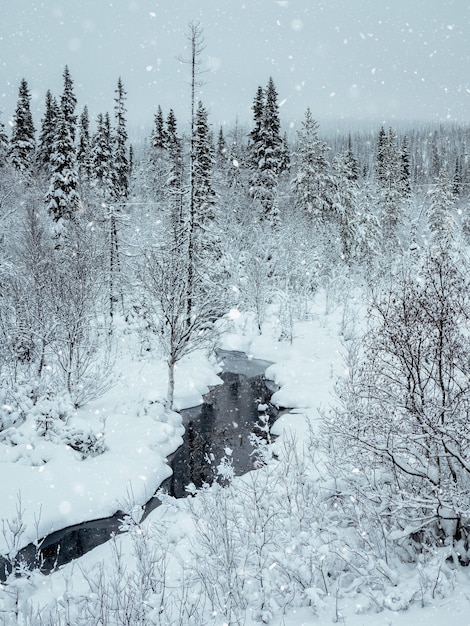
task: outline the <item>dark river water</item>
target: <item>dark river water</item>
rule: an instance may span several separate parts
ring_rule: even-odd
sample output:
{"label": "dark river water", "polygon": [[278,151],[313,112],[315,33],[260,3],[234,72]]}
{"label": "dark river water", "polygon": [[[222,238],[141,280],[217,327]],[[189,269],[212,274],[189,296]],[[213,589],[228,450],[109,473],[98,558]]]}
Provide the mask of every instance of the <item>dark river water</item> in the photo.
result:
{"label": "dark river water", "polygon": [[[183,444],[167,459],[174,473],[160,486],[172,496],[181,497],[187,495],[186,486],[191,483],[198,487],[207,482],[212,482],[215,470],[226,449],[231,448],[235,473],[239,475],[253,468],[252,447],[250,443],[250,433],[254,430],[260,414],[259,405],[266,405],[271,422],[276,418],[276,410],[268,403],[275,388],[263,375],[270,362],[249,359],[244,353],[220,351],[218,356],[224,361],[224,369],[220,376],[224,382],[206,394],[202,405],[181,411],[185,432]],[[74,525],[51,534],[42,541],[39,554],[35,545],[26,546],[17,554],[17,561],[22,561],[29,567],[39,567],[45,573],[78,557],[108,540],[112,534],[119,532],[124,514],[119,510],[114,516]],[[12,566],[0,556],[0,581],[4,580]],[[155,496],[146,504],[144,516],[161,503]]]}

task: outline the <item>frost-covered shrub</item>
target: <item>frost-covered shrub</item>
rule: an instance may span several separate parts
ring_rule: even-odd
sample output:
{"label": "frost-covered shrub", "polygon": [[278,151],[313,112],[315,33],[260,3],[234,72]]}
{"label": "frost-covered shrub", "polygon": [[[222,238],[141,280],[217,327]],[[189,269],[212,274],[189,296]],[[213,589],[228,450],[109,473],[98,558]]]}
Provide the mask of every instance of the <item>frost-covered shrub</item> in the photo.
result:
{"label": "frost-covered shrub", "polygon": [[18,384],[13,387],[9,387],[5,386],[0,389],[0,432],[8,429],[12,427],[17,427],[23,423],[30,410],[32,409],[34,402],[34,389],[32,385],[26,384],[22,385]]}
{"label": "frost-covered shrub", "polygon": [[71,448],[80,453],[82,459],[92,456],[97,456],[105,452],[107,448],[106,446],[104,437],[102,433],[94,433],[91,429],[87,430],[79,427],[67,427],[63,429],[62,440]]}
{"label": "frost-covered shrub", "polygon": [[82,459],[102,454],[106,449],[103,433],[95,433],[89,425],[82,421],[78,421],[74,416],[75,411],[70,399],[67,395],[54,397],[48,396],[37,404],[36,427],[39,435],[57,444],[64,444],[80,453]]}
{"label": "frost-covered shrub", "polygon": [[54,396],[49,394],[37,403],[36,427],[39,435],[48,438],[54,438],[69,420],[73,411],[73,407],[69,399],[63,395]]}

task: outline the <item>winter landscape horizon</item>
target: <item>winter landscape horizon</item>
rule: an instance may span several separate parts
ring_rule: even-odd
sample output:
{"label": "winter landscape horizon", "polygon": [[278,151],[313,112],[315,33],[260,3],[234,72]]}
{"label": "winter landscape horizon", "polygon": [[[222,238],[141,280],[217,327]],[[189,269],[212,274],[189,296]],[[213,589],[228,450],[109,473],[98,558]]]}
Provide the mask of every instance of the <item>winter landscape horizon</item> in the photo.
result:
{"label": "winter landscape horizon", "polygon": [[[353,626],[469,625],[470,503],[470,151],[468,47],[470,8],[463,0],[405,3],[287,0],[162,3],[148,0],[38,2],[7,7],[1,44],[3,87],[0,104],[0,579],[0,624],[5,626],[306,625],[337,623]],[[169,486],[173,470],[187,497],[176,497]],[[205,403],[200,421],[184,410]],[[173,454],[185,448],[187,456],[178,471]],[[224,408],[213,390],[228,388]],[[88,541],[99,525],[102,543]]]}

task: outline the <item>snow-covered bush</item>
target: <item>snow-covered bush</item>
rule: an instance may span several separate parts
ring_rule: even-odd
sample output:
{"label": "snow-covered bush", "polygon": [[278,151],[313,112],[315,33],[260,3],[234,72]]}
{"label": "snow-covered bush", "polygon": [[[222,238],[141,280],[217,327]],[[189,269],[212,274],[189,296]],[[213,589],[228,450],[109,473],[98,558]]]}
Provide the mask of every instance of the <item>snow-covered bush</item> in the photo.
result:
{"label": "snow-covered bush", "polygon": [[36,409],[36,428],[39,436],[42,436],[56,444],[64,444],[80,453],[82,459],[99,455],[106,451],[105,439],[103,433],[95,433],[89,425],[85,422],[74,417],[75,412],[74,407],[68,395],[63,395],[54,397],[50,395],[38,402]]}
{"label": "snow-covered bush", "polygon": [[61,436],[64,443],[73,449],[80,453],[82,459],[92,456],[97,456],[105,452],[107,449],[103,433],[94,433],[91,428],[85,428],[78,426],[68,426],[63,429]]}
{"label": "snow-covered bush", "polygon": [[[35,390],[33,385],[29,384],[17,384],[11,387],[7,385],[2,386],[0,390],[0,433],[9,429],[13,427],[17,427],[23,423],[32,407],[34,403],[34,398]],[[0,438],[3,436],[0,434]]]}
{"label": "snow-covered bush", "polygon": [[68,422],[73,413],[73,407],[69,398],[65,395],[58,395],[48,394],[38,402],[36,406],[36,428],[39,435],[51,439],[61,431]]}

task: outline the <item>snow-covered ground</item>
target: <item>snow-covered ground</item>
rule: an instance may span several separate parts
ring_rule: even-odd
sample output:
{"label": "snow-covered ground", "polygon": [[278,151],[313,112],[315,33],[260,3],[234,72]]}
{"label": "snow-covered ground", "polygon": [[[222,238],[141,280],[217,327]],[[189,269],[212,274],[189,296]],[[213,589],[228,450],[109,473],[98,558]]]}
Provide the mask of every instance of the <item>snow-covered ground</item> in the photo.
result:
{"label": "snow-covered ground", "polygon": [[[124,351],[125,356],[120,367],[118,383],[103,397],[73,412],[68,427],[90,429],[102,436],[107,449],[105,453],[82,460],[80,453],[66,445],[59,437],[47,439],[38,436],[35,421],[39,408],[32,412],[26,422],[14,431],[14,446],[10,445],[7,431],[1,434],[7,439],[6,445],[0,445],[0,468],[3,479],[0,483],[0,520],[8,520],[10,524],[3,524],[7,531],[0,535],[0,554],[7,552],[13,540],[8,528],[21,511],[22,532],[15,539],[15,547],[19,548],[59,529],[85,521],[108,516],[119,510],[125,510],[129,503],[143,504],[150,499],[160,484],[171,472],[165,458],[180,445],[183,432],[180,415],[165,409],[163,401],[167,386],[166,364],[153,358],[133,358],[132,350]],[[215,361],[211,362],[201,353],[195,353],[177,364],[175,408],[180,409],[199,404],[208,387],[222,383],[216,372],[218,367]]]}
{"label": "snow-covered ground", "polygon": [[[100,456],[79,460],[74,451],[54,448],[25,432],[23,446],[14,458],[2,457],[1,518],[13,518],[16,514],[17,493],[21,494],[26,539],[35,539],[36,525],[42,533],[80,521],[106,515],[132,504],[142,504],[169,473],[164,459],[180,442],[182,428],[178,415],[165,410],[161,402],[166,388],[166,376],[164,366],[149,359],[129,359],[120,381],[106,396],[80,410],[77,419],[93,421],[96,429],[106,418],[103,430],[108,451]],[[222,337],[220,345],[223,349],[244,351],[248,355],[273,362],[266,372],[280,387],[272,401],[283,407],[293,407],[274,425],[274,433],[280,436],[275,445],[282,445],[283,436],[302,442],[319,421],[319,409],[328,407],[334,400],[333,390],[335,381],[344,371],[342,336],[346,327],[342,307],[325,315],[325,304],[320,298],[311,320],[295,324],[293,344],[277,341],[278,330],[275,321],[265,326],[260,337],[249,317],[233,311],[227,332]],[[186,547],[195,545],[194,528],[185,512],[170,500],[150,514],[143,525],[94,550],[48,577],[34,575],[29,583],[29,591],[21,597],[25,605],[45,608],[58,601],[63,609],[71,595],[71,580],[74,595],[89,594],[88,572],[104,563],[111,568],[118,554],[122,563],[132,564],[137,534],[150,528],[166,534],[172,553],[168,557],[170,565],[175,554],[187,554]],[[351,626],[409,626],[413,625],[440,626],[448,621],[453,626],[468,626],[470,622],[470,595],[467,571],[456,572],[455,592],[421,608],[418,601],[405,611],[361,612],[358,601],[325,596],[314,611],[311,606],[287,610],[285,614],[272,616],[270,623],[288,626],[341,623]],[[209,386],[219,383],[217,361],[209,362],[198,352],[180,364],[177,373],[176,408],[197,404]],[[78,610],[75,606],[70,613],[70,623],[74,623]],[[167,585],[177,584],[169,568]],[[225,622],[213,614],[213,623],[222,626]],[[7,605],[0,589],[0,608]],[[248,618],[243,624],[259,623],[259,616],[251,622]],[[49,459],[47,463],[36,463],[41,457]]]}

